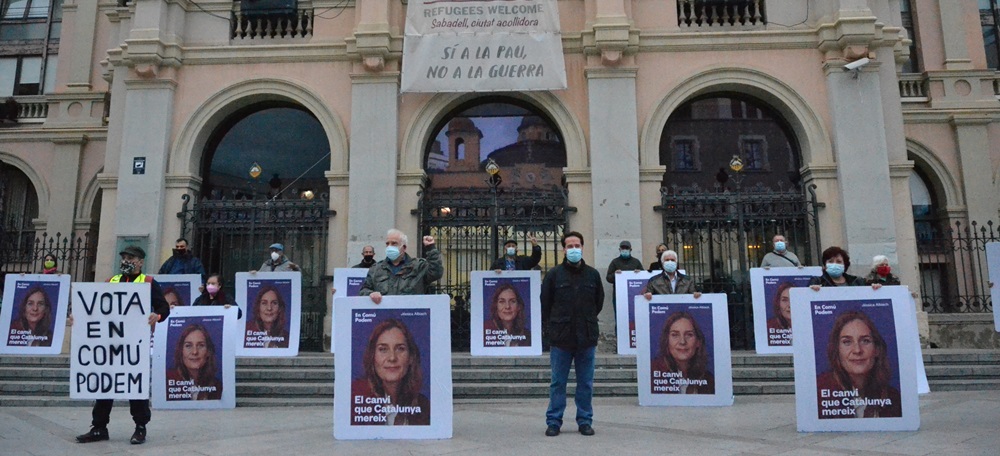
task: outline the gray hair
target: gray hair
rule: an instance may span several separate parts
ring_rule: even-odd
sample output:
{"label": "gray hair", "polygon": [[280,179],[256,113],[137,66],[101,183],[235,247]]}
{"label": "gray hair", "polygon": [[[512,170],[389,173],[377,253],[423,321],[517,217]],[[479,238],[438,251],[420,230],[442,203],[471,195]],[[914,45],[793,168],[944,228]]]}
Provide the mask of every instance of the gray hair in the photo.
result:
{"label": "gray hair", "polygon": [[669,255],[673,255],[674,259],[679,259],[677,252],[676,252],[672,250],[667,250],[661,254],[660,259],[661,262],[665,261],[664,258]]}
{"label": "gray hair", "polygon": [[401,241],[402,246],[408,246],[408,239],[407,235],[400,230],[394,228],[389,230],[388,231],[386,237],[389,237],[395,235],[399,237]]}
{"label": "gray hair", "polygon": [[880,265],[884,263],[886,264],[890,263],[888,257],[884,255],[877,255],[873,257],[871,269],[873,272]]}

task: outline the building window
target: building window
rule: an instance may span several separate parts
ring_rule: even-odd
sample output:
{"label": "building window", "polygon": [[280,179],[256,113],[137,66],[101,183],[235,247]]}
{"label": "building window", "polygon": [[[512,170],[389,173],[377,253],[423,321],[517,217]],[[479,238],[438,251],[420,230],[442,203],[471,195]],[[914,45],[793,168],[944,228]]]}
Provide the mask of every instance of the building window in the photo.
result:
{"label": "building window", "polygon": [[740,137],[740,149],[742,153],[742,157],[744,162],[744,170],[749,171],[765,171],[769,170],[767,156],[766,139],[761,136]]}
{"label": "building window", "polygon": [[701,168],[698,158],[698,150],[696,138],[686,137],[673,137],[671,143],[672,143],[673,157],[672,163],[673,165],[673,171],[697,171]]}
{"label": "building window", "polygon": [[900,3],[902,27],[906,30],[908,36],[911,41],[909,48],[909,57],[907,61],[902,64],[902,73],[919,73],[918,39],[916,34],[912,11],[911,0],[901,0]]}
{"label": "building window", "polygon": [[[51,92],[55,84],[56,55],[48,56],[48,64],[43,69],[42,56],[32,56],[0,57],[0,97],[38,95]],[[45,72],[43,85],[43,70]]]}
{"label": "building window", "polygon": [[984,48],[988,67],[995,70],[1000,68],[1000,19],[1000,0],[978,0],[981,26],[984,43]]}

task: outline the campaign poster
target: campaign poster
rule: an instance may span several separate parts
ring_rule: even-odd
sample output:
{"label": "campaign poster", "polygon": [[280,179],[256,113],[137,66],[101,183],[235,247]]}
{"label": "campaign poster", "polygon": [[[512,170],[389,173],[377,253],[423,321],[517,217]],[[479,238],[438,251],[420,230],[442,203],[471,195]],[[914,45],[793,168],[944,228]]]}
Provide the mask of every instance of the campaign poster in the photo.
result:
{"label": "campaign poster", "polygon": [[752,268],[750,271],[756,350],[758,354],[792,354],[792,334],[790,289],[794,287],[807,287],[811,279],[822,275],[822,267],[781,267],[777,268]]}
{"label": "campaign poster", "polygon": [[245,316],[240,328],[242,342],[237,347],[236,356],[294,356],[298,355],[301,318],[301,272],[256,272],[256,273],[236,273],[236,286],[237,302]]}
{"label": "campaign poster", "polygon": [[72,283],[72,304],[74,319],[72,330],[72,346],[70,356],[70,399],[148,399],[150,395],[150,344],[151,328],[148,315],[152,312],[149,283],[79,283]]}
{"label": "campaign poster", "polygon": [[218,306],[176,307],[164,322],[159,325],[160,334],[154,341],[152,403],[156,409],[223,409],[235,407],[235,345],[237,340],[237,309]]}
{"label": "campaign poster", "polygon": [[164,274],[162,275],[155,275],[154,278],[159,285],[166,300],[171,307],[184,306],[189,306],[193,305],[195,299],[200,295],[199,288],[202,284],[202,278],[200,274]]}
{"label": "campaign poster", "polygon": [[915,295],[911,292],[910,297],[911,311],[908,312],[912,321],[910,326],[913,330],[910,335],[914,348],[914,353],[915,367],[917,374],[917,393],[922,395],[931,393],[923,358],[916,313],[918,308],[915,299]]}
{"label": "campaign poster", "polygon": [[644,406],[728,406],[733,404],[732,370],[727,301],[726,294],[703,294],[698,298],[688,295],[654,295],[650,302],[640,295],[635,298],[638,349],[637,368],[639,403]]}
{"label": "campaign poster", "polygon": [[993,312],[996,330],[1000,333],[1000,311],[998,311],[996,305],[1000,300],[1000,242],[991,242],[986,244],[986,253],[988,268],[989,281],[992,285],[990,287],[991,302],[993,303]]}
{"label": "campaign poster", "polygon": [[826,287],[817,291],[807,288],[792,289],[792,301],[800,304],[793,307],[792,314],[796,330],[794,353],[796,403],[798,430],[802,432],[831,431],[889,431],[918,430],[919,416],[914,348],[912,308],[908,288],[900,286],[886,286],[876,290],[866,287]]}
{"label": "campaign poster", "polygon": [[644,271],[624,271],[615,274],[616,312],[616,326],[618,355],[637,355],[636,325],[634,298],[643,294],[648,280],[661,272],[659,271],[650,272]]}
{"label": "campaign poster", "polygon": [[470,275],[471,287],[470,312],[471,316],[471,338],[470,351],[473,356],[538,356],[542,355],[541,332],[541,304],[540,299],[541,271],[472,271]]}
{"label": "campaign poster", "polygon": [[436,439],[451,438],[453,413],[451,364],[450,301],[448,295],[416,295],[412,296],[385,296],[377,306],[367,297],[336,298],[334,308],[338,327],[336,335],[334,418],[334,436],[338,439]]}
{"label": "campaign poster", "polygon": [[[363,285],[369,271],[369,268],[336,268],[334,271],[333,286],[336,291],[333,295],[334,298],[343,297],[357,297]],[[331,340],[335,340],[336,325],[335,320],[331,322]],[[331,343],[330,352],[335,354],[335,348],[336,344]],[[335,317],[331,312],[331,319]]]}
{"label": "campaign poster", "polygon": [[70,287],[70,276],[65,274],[52,275],[32,274],[9,274],[5,277],[3,300],[4,305],[0,309],[0,328],[4,329],[4,334],[0,339],[0,354],[21,355],[57,355],[61,353],[66,326],[66,318]]}

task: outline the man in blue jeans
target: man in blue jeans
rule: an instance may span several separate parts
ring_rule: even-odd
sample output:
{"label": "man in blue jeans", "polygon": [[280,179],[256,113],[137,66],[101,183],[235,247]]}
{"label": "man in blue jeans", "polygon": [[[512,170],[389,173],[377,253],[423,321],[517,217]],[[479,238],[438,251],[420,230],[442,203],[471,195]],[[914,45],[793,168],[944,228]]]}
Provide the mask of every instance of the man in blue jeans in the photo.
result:
{"label": "man in blue jeans", "polygon": [[568,232],[562,238],[565,255],[563,263],[551,269],[546,275],[541,288],[542,320],[546,326],[551,348],[550,355],[552,374],[549,405],[546,414],[546,436],[556,436],[560,433],[566,404],[566,386],[571,364],[575,364],[577,383],[575,402],[577,409],[576,419],[580,433],[587,436],[594,435],[592,402],[595,354],[599,334],[598,316],[603,306],[604,292],[600,274],[597,270],[585,264],[582,258],[583,236],[577,232]]}

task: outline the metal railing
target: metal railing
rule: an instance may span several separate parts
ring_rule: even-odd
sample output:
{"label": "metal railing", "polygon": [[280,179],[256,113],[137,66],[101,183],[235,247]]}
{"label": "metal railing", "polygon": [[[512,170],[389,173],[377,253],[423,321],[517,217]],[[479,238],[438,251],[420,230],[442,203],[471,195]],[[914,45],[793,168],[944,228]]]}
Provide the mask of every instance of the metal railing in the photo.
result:
{"label": "metal railing", "polygon": [[715,27],[744,27],[749,26],[753,27],[766,25],[766,16],[764,8],[765,0],[677,0],[678,25],[682,28]]}
{"label": "metal railing", "polygon": [[290,38],[304,38],[312,36],[314,24],[314,10],[310,8],[301,8],[286,14],[261,14],[257,12],[244,12],[239,9],[239,2],[234,2],[234,8],[231,15],[230,28],[230,39],[235,40],[252,40]]}
{"label": "metal railing", "polygon": [[0,242],[0,273],[4,274],[19,273],[38,273],[42,272],[45,256],[52,253],[56,258],[58,272],[71,275],[73,281],[93,281],[97,239],[88,233],[84,233],[78,236],[63,236],[58,232],[54,237],[42,232],[36,238],[32,232],[33,242],[24,242],[23,235],[18,239],[7,236],[8,232],[4,232]]}
{"label": "metal railing", "polygon": [[927,86],[927,80],[922,74],[901,74],[898,83],[902,103],[913,102],[925,102],[929,100]]}
{"label": "metal railing", "polygon": [[1000,241],[1000,231],[992,220],[984,224],[955,222],[952,227],[928,226],[918,232],[918,249],[921,299],[924,310],[930,313],[978,313],[991,312],[993,308],[991,300],[985,250],[986,243]]}

